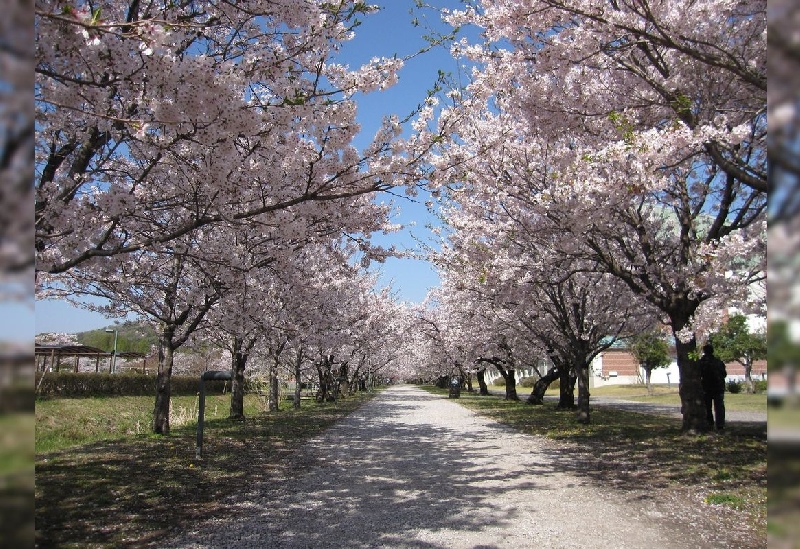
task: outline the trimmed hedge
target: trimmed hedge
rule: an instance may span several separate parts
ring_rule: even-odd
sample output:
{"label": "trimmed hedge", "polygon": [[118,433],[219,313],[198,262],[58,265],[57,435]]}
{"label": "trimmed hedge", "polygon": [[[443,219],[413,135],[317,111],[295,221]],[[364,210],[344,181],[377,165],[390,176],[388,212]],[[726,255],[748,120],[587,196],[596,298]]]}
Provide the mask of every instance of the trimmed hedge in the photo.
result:
{"label": "trimmed hedge", "polygon": [[12,387],[0,387],[0,415],[8,413],[30,413],[35,411],[32,387],[10,386]]}
{"label": "trimmed hedge", "polygon": [[[68,372],[46,372],[42,382],[42,372],[37,372],[36,377],[37,397],[62,398],[84,398],[106,396],[138,396],[155,395],[156,389],[156,377],[151,375],[135,374],[82,373]],[[171,376],[170,389],[172,395],[191,395],[199,393],[199,376]],[[223,381],[206,381],[205,386],[207,394],[220,394],[230,389],[230,383]]]}

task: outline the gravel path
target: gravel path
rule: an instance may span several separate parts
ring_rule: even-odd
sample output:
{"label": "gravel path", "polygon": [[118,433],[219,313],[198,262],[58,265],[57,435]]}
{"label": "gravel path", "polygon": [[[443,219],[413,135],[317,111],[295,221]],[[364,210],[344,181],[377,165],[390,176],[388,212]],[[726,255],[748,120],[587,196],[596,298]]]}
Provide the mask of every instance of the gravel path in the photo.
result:
{"label": "gravel path", "polygon": [[292,478],[249,485],[249,492],[230,503],[230,514],[209,520],[166,545],[178,549],[221,548],[465,548],[652,549],[729,547],[729,540],[716,539],[695,522],[709,519],[697,516],[695,508],[675,514],[676,504],[646,496],[647,492],[617,491],[576,472],[575,457],[565,448],[543,438],[520,434],[447,400],[410,386],[393,386],[299,450]]}

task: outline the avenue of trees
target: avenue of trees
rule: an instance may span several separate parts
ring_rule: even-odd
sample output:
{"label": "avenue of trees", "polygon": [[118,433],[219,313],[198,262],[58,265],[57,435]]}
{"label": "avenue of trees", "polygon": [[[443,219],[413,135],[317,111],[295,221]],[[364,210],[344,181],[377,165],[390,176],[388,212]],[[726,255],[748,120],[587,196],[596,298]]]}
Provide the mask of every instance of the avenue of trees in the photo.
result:
{"label": "avenue of trees", "polygon": [[[428,95],[409,125],[389,116],[367,146],[356,149],[358,96],[395,84],[402,58],[376,58],[356,69],[339,63],[336,52],[375,8],[353,0],[282,2],[251,0],[239,2],[43,1],[36,4],[35,160],[36,288],[39,297],[103,298],[95,308],[113,316],[134,312],[158,326],[158,379],[152,431],[169,432],[169,383],[176,351],[196,340],[227,350],[234,377],[230,416],[242,417],[242,388],[246,373],[264,366],[275,407],[279,367],[292,364],[317,371],[321,398],[342,380],[358,389],[371,375],[422,380],[455,373],[485,389],[482,373],[493,367],[506,379],[506,398],[517,398],[514,371],[532,367],[541,379],[527,400],[538,404],[549,382],[560,379],[561,407],[576,408],[578,421],[589,422],[589,363],[617,340],[666,327],[676,343],[685,431],[707,430],[696,359],[698,345],[718,329],[731,306],[746,313],[765,313],[767,170],[766,2],[488,0],[443,13],[447,23],[479,31],[452,43],[452,53],[465,67],[467,81]],[[430,257],[443,281],[420,306],[398,304],[389,290],[377,290],[371,268],[394,252],[371,244],[371,234],[391,231],[391,209],[379,200],[381,191],[414,195],[423,186],[441,223]]]}
{"label": "avenue of trees", "polygon": [[[685,431],[706,431],[696,347],[720,325],[729,306],[748,313],[765,313],[767,173],[766,76],[766,2],[533,1],[500,0],[479,3],[448,14],[450,23],[480,27],[480,40],[456,42],[454,52],[473,66],[467,86],[450,91],[438,106],[432,97],[427,121],[417,121],[421,139],[437,144],[431,159],[430,186],[439,194],[448,228],[442,249],[459,257],[442,263],[457,281],[454,285],[489,297],[494,311],[519,305],[523,314],[540,317],[548,302],[540,298],[527,305],[523,301],[536,293],[564,295],[567,310],[582,311],[587,296],[561,291],[571,279],[579,289],[589,288],[593,304],[577,330],[562,323],[545,337],[577,337],[583,345],[571,344],[569,362],[578,377],[580,417],[589,412],[581,392],[584,364],[597,345],[590,331],[604,322],[600,313],[620,299],[651,319],[631,326],[603,326],[607,336],[632,335],[658,321],[667,325],[675,338]],[[619,309],[618,319],[625,319],[628,311]]]}

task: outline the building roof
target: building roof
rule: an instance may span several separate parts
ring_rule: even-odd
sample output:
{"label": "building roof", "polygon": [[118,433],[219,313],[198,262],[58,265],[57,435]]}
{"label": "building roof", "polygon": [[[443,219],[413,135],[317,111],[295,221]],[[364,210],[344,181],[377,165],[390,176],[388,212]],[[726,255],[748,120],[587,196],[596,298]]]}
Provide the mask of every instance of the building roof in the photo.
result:
{"label": "building roof", "polygon": [[[64,356],[111,357],[113,353],[94,347],[82,345],[39,344],[35,344],[35,355],[40,356],[44,355],[49,356],[53,355]],[[140,358],[146,355],[134,352],[118,352],[116,357],[123,358]]]}

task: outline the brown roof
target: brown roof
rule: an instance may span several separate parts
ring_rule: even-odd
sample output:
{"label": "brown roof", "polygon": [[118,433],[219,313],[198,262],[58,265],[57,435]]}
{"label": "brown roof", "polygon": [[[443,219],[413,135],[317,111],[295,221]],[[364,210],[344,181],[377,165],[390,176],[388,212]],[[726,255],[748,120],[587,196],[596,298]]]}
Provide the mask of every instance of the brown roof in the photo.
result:
{"label": "brown roof", "polygon": [[[95,357],[100,356],[111,357],[112,353],[95,347],[80,345],[57,345],[35,344],[35,355],[40,356],[88,356]],[[145,356],[144,354],[132,352],[118,352],[116,357],[125,358],[140,358]]]}

